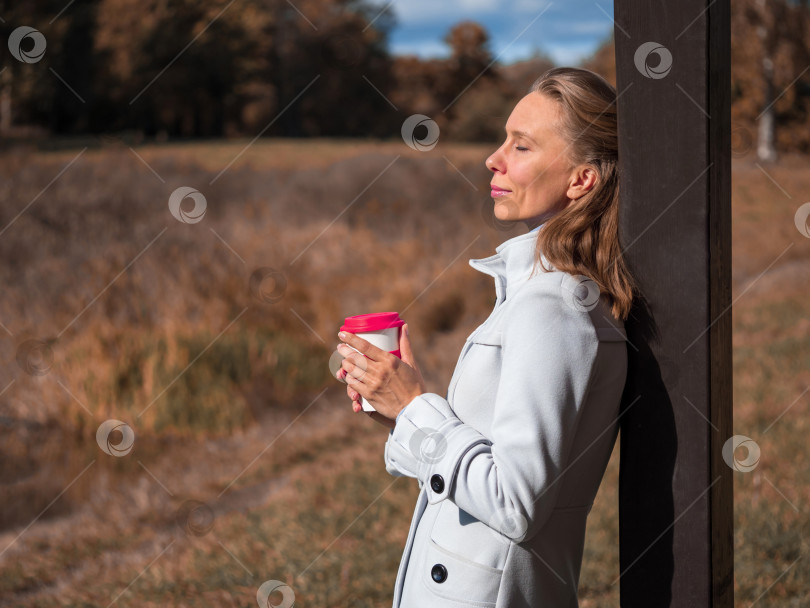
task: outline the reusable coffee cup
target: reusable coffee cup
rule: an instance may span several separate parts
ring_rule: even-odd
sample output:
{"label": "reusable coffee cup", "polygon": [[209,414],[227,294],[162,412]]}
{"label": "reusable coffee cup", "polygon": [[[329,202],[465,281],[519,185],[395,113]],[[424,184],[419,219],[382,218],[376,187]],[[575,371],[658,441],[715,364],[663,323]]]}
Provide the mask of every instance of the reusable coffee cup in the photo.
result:
{"label": "reusable coffee cup", "polygon": [[[406,323],[399,316],[398,312],[380,312],[346,317],[344,324],[340,327],[340,331],[347,331],[360,337],[377,347],[401,358],[399,347],[401,327]],[[361,403],[363,411],[376,411],[374,407],[362,396]],[[359,351],[347,344],[357,352]]]}

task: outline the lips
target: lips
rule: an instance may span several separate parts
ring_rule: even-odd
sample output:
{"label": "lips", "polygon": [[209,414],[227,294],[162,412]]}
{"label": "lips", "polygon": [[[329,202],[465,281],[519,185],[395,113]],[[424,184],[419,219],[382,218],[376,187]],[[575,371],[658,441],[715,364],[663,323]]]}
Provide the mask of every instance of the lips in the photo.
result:
{"label": "lips", "polygon": [[494,185],[491,184],[491,195],[492,197],[503,196],[511,192],[510,190],[503,189]]}

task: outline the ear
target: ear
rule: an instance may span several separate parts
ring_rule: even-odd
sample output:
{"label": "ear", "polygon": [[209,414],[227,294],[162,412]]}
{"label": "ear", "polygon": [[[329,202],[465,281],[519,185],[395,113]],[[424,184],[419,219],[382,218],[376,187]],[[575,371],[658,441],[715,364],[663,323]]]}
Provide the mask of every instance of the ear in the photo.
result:
{"label": "ear", "polygon": [[598,182],[598,175],[596,171],[591,165],[583,164],[573,170],[571,180],[569,183],[569,188],[566,194],[569,199],[577,199],[586,194],[594,188]]}

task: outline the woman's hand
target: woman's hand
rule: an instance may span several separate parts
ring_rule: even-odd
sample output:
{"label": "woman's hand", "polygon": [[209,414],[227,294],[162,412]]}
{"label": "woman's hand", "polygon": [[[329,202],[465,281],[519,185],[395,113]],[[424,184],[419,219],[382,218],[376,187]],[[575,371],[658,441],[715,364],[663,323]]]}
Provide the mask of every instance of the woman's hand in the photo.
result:
{"label": "woman's hand", "polygon": [[[388,418],[375,411],[365,411],[367,415],[381,424],[391,429],[395,427],[395,421]],[[358,413],[362,411],[361,395],[349,386],[347,386],[347,393],[352,400],[353,401],[352,406],[354,412]],[[344,375],[346,370],[341,370]]]}
{"label": "woman's hand", "polygon": [[373,419],[390,428],[394,427],[397,414],[417,396],[427,391],[422,375],[414,359],[407,330],[407,323],[401,332],[399,348],[402,358],[378,348],[367,341],[351,333],[345,332],[344,342],[361,352],[358,353],[342,344],[338,346],[338,350],[344,357],[336,376],[347,383],[347,393],[353,401],[354,412],[362,411],[360,404],[361,397],[365,397],[377,410],[366,412]]}

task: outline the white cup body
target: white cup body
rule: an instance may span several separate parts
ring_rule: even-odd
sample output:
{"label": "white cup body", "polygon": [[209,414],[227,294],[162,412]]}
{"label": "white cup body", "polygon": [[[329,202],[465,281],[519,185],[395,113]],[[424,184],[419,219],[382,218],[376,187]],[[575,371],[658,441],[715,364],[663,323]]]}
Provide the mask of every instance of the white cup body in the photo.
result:
{"label": "white cup body", "polygon": [[[387,352],[396,351],[399,347],[399,337],[400,327],[392,327],[384,329],[364,332],[357,332],[356,335],[364,339],[375,346]],[[376,411],[374,407],[363,397],[361,397],[361,403],[363,411]],[[358,352],[357,349],[352,349]]]}

